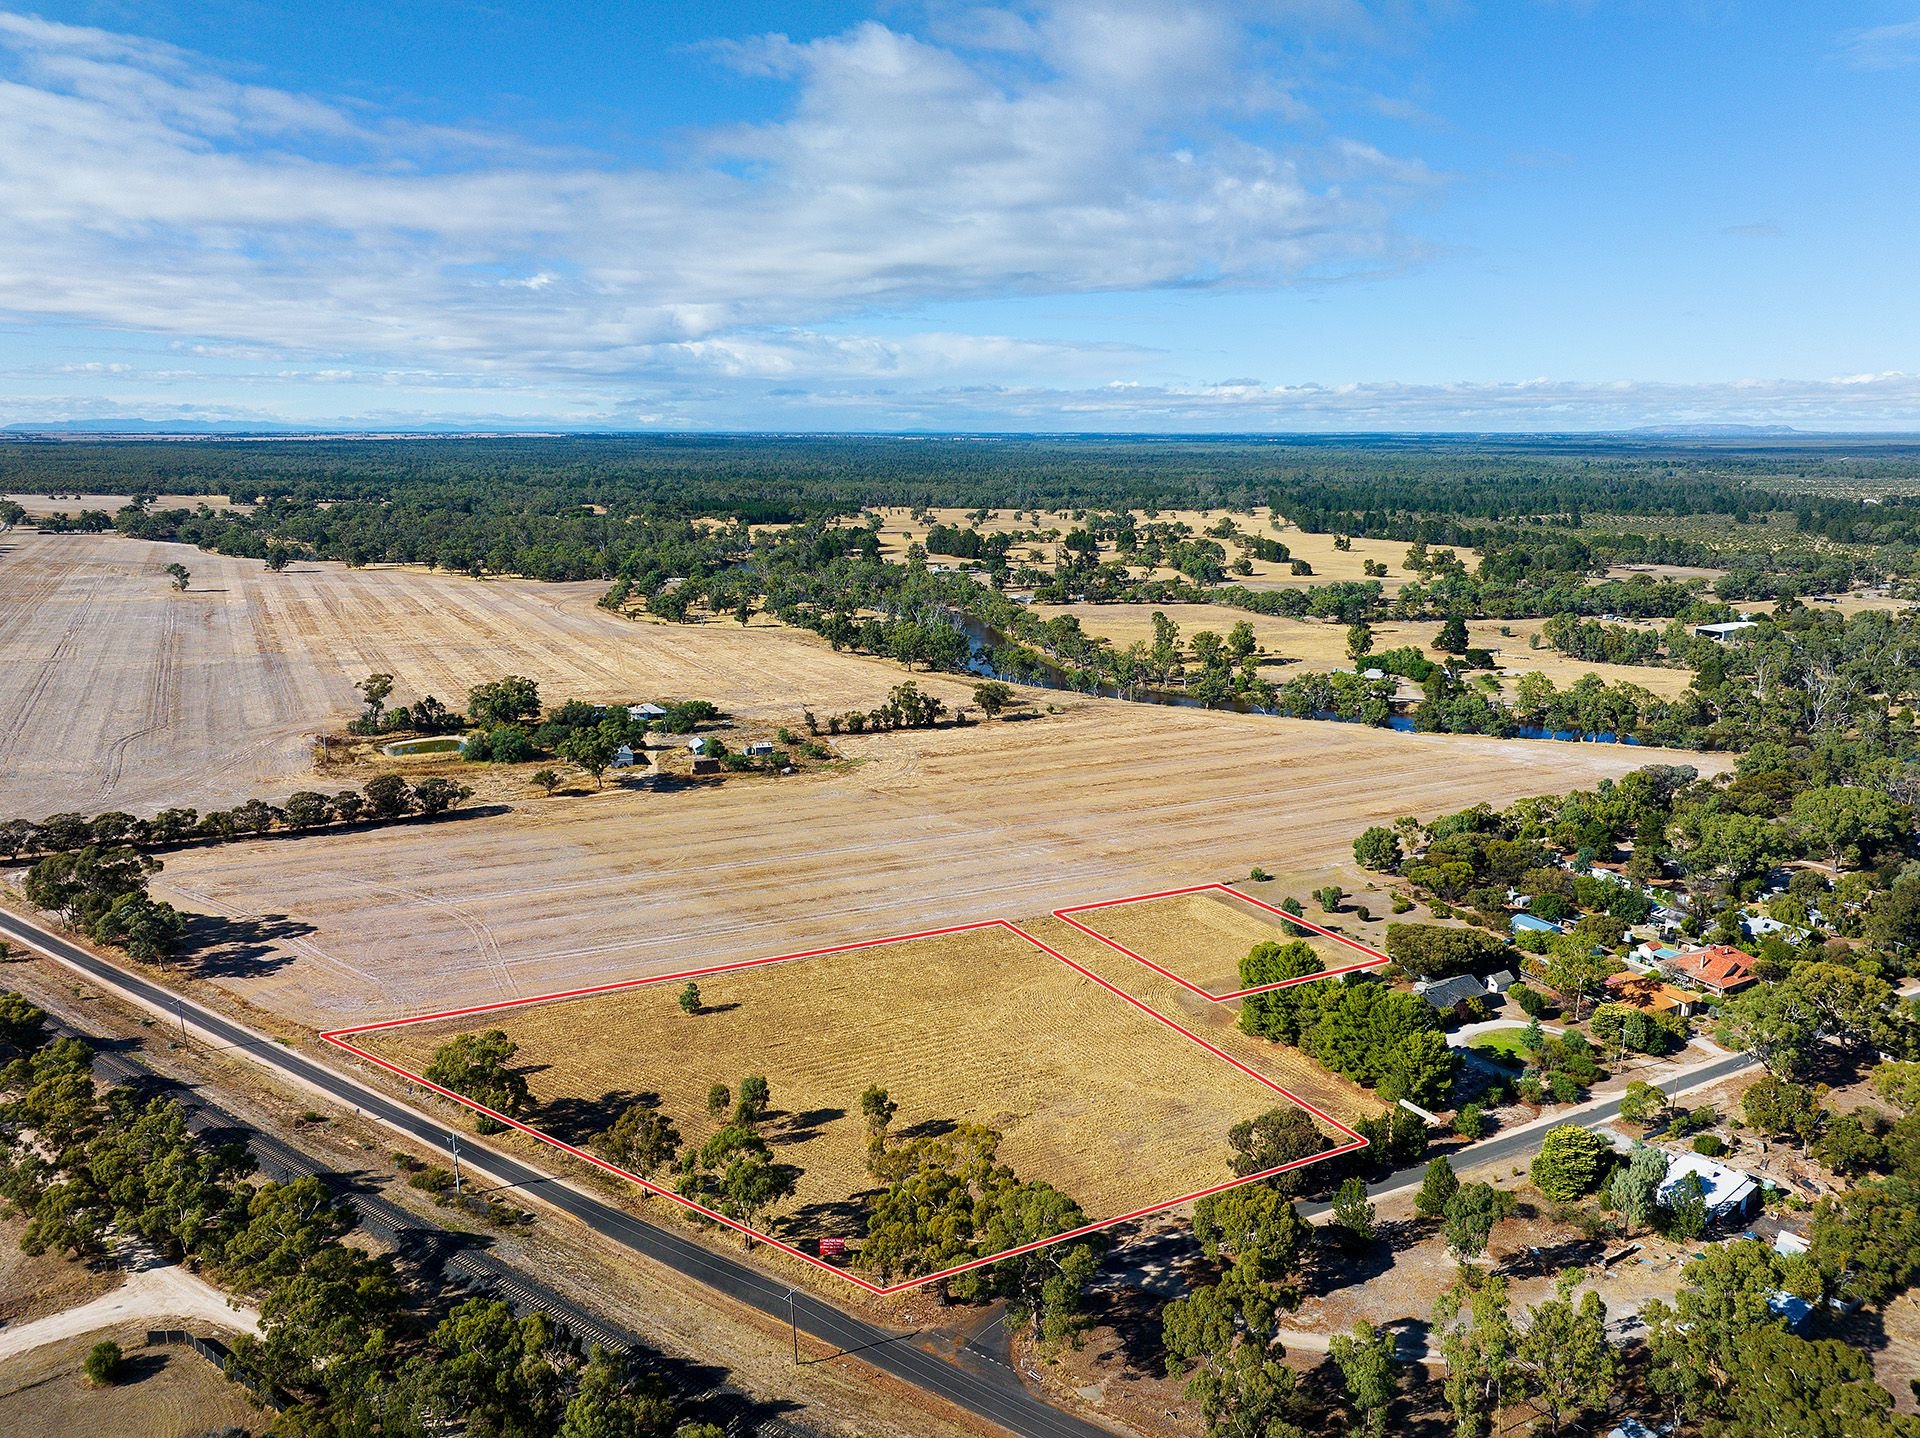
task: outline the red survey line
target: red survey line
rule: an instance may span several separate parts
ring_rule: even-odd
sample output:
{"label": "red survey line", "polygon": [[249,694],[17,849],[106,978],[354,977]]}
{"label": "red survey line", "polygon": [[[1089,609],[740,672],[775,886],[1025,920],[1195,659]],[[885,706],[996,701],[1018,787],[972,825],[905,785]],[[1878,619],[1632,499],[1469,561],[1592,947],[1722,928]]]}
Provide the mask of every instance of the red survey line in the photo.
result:
{"label": "red survey line", "polygon": [[[1054,917],[1167,978],[1192,993],[1213,1002],[1224,1002],[1309,982],[1378,967],[1391,962],[1388,954],[1218,882],[1053,910]],[[1361,961],[1263,985],[1254,986],[1220,994],[1202,987],[1072,917],[1078,913],[1200,893],[1219,892],[1244,901],[1293,924],[1369,956]]]}
{"label": "red survey line", "polygon": [[[1368,1141],[1358,1132],[1007,920],[993,919],[966,924],[575,989],[323,1031],[319,1037],[339,1049],[684,1208],[878,1296],[890,1296],[1169,1210],[1187,1203],[1368,1147]],[[679,1194],[520,1120],[491,1108],[350,1042],[350,1036],[556,1001],[617,992],[712,975],[993,927],[1003,928],[1306,1111],[1344,1136],[1349,1141],[1321,1152],[935,1272],[887,1285],[877,1284]],[[1147,897],[1165,897],[1225,886],[1209,885]]]}

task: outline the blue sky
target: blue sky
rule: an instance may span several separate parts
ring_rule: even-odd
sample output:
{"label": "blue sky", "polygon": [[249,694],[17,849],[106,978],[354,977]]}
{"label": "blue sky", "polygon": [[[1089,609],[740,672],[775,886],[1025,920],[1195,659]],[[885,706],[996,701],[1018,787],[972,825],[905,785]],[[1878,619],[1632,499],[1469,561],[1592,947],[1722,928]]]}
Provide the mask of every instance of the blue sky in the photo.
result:
{"label": "blue sky", "polygon": [[129,416],[401,427],[429,423],[653,429],[1552,430],[1681,423],[1783,423],[1808,428],[1920,431],[1920,0],[1850,5],[1567,0],[1246,3],[565,5],[100,1],[0,16],[0,423]]}

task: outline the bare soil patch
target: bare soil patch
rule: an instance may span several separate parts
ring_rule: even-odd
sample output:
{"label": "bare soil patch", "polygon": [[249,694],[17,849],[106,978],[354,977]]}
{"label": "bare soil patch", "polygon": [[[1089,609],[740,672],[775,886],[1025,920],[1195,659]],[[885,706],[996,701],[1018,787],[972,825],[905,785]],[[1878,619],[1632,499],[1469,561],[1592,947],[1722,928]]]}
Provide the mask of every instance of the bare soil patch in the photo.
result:
{"label": "bare soil patch", "polygon": [[27,1224],[17,1215],[0,1215],[0,1325],[12,1327],[82,1304],[120,1287],[124,1278],[119,1270],[108,1268],[94,1268],[50,1254],[33,1257],[21,1251],[18,1244]]}

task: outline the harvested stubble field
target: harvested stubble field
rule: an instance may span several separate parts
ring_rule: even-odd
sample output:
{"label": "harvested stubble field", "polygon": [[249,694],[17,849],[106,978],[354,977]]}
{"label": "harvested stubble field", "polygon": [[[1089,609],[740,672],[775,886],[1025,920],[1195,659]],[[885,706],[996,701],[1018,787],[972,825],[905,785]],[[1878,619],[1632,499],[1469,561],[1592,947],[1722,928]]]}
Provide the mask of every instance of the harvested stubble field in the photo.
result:
{"label": "harvested stubble field", "polygon": [[[603,584],[554,584],[303,562],[275,575],[258,562],[114,536],[53,536],[18,530],[0,539],[0,817],[36,817],[62,810],[151,812],[176,803],[207,810],[254,797],[277,798],[316,779],[310,770],[310,735],[338,728],[359,709],[352,682],[375,670],[396,676],[395,703],[429,693],[459,705],[473,684],[516,672],[536,678],[548,700],[706,697],[743,716],[795,721],[803,704],[825,711],[877,705],[904,676],[896,665],[839,654],[810,635],[769,624],[672,625],[622,619],[596,607]],[[921,685],[956,703],[969,687],[923,675]],[[176,561],[193,572],[187,592],[172,591],[163,570]]]}
{"label": "harvested stubble field", "polygon": [[[1073,913],[1073,919],[1212,994],[1224,994],[1239,989],[1238,962],[1256,945],[1269,942],[1287,943],[1298,937],[1314,949],[1327,969],[1333,970],[1368,961],[1369,956],[1321,935],[1288,933],[1283,921],[1249,904],[1215,893],[1200,893]],[[1308,919],[1325,927],[1342,921],[1309,907]],[[1281,894],[1262,901],[1278,904]]]}
{"label": "harvested stubble field", "polygon": [[[95,510],[113,514],[131,502],[131,496],[99,493],[60,493],[53,495],[17,491],[0,495],[0,499],[12,500],[20,504],[30,519],[50,515],[76,515],[86,510]],[[157,511],[180,509],[193,510],[203,506],[216,510],[253,511],[253,504],[234,504],[226,495],[164,495],[151,507]]]}
{"label": "harvested stubble field", "polygon": [[[206,972],[237,995],[307,1025],[325,1028],[1009,916],[1246,874],[1256,863],[1282,875],[1328,873],[1350,863],[1352,838],[1367,824],[1587,785],[1649,763],[1686,762],[1717,770],[1721,760],[1645,749],[1403,734],[1354,726],[1061,697],[1061,712],[1021,722],[872,735],[838,741],[855,763],[837,771],[673,791],[619,790],[576,798],[520,800],[511,813],[463,822],[232,844],[171,854],[155,892],[185,907],[234,920],[235,952],[208,955]],[[275,938],[255,925],[289,919],[298,931]]]}
{"label": "harvested stubble field", "polygon": [[[781,1212],[775,1231],[791,1240],[855,1231],[846,1201],[871,1188],[859,1094],[877,1083],[900,1105],[893,1133],[906,1138],[956,1122],[984,1122],[1005,1135],[999,1156],[1023,1176],[1045,1178],[1074,1197],[1096,1222],[1231,1179],[1224,1133],[1236,1121],[1287,1103],[1283,1097],[1006,928],[994,926],[705,976],[698,980],[704,1011],[692,1017],[679,1010],[677,982],[380,1031],[351,1041],[419,1073],[453,1034],[500,1027],[516,1042],[538,1106],[533,1123],[579,1143],[638,1095],[652,1095],[693,1147],[722,1126],[705,1111],[709,1086],[759,1073],[770,1081],[774,1112],[764,1130],[779,1159],[802,1168],[797,1195]],[[1376,1108],[1364,1094],[1285,1050],[1242,1040],[1227,1051],[1345,1121]]]}

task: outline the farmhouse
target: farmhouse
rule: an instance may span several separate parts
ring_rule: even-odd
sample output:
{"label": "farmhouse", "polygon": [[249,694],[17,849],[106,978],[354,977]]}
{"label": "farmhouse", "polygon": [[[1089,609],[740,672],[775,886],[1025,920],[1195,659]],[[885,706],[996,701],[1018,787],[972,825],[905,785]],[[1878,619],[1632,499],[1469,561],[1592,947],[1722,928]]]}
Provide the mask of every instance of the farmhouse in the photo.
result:
{"label": "farmhouse", "polygon": [[1681,1185],[1690,1177],[1698,1177],[1709,1221],[1720,1222],[1746,1218],[1758,1208],[1761,1196],[1758,1182],[1750,1176],[1697,1153],[1673,1153],[1668,1155],[1667,1173],[1657,1192],[1658,1203],[1671,1209],[1681,1196]]}
{"label": "farmhouse", "polygon": [[1442,979],[1418,981],[1414,984],[1413,991],[1442,1015],[1461,1013],[1471,1001],[1488,997],[1490,991],[1480,980],[1471,975],[1460,975]]}
{"label": "farmhouse", "polygon": [[1747,629],[1757,627],[1755,621],[1741,620],[1693,626],[1693,632],[1695,636],[1712,640],[1719,643],[1726,643],[1735,635]]}
{"label": "farmhouse", "polygon": [[661,706],[650,702],[629,706],[627,711],[631,719],[646,720],[656,720],[666,717],[667,710]]}
{"label": "farmhouse", "polygon": [[1668,971],[1678,980],[1723,996],[1743,989],[1755,981],[1753,970],[1756,960],[1745,952],[1726,945],[1714,945],[1685,953],[1667,964]]}

